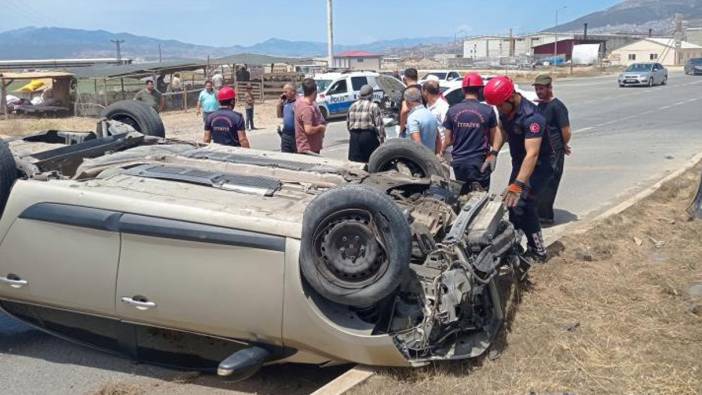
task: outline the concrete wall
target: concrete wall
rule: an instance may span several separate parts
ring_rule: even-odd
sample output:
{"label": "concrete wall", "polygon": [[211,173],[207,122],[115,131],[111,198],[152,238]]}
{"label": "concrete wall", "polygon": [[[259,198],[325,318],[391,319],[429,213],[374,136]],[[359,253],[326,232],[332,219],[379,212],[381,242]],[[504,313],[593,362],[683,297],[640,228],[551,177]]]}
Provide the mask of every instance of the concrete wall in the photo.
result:
{"label": "concrete wall", "polygon": [[687,37],[686,41],[697,45],[702,46],[702,28],[689,28],[686,32]]}

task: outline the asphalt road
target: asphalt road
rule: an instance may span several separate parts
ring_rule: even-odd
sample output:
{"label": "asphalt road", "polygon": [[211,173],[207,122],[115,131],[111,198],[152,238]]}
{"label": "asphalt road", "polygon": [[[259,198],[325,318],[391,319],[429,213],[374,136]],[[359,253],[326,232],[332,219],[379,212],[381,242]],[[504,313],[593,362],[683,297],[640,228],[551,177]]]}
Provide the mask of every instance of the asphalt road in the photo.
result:
{"label": "asphalt road", "polygon": [[[573,153],[566,161],[565,173],[556,205],[558,209],[556,219],[561,224],[589,218],[613,206],[683,165],[702,150],[702,77],[685,76],[681,73],[671,73],[668,85],[654,88],[618,88],[614,77],[578,79],[556,82],[556,94],[569,107],[574,134],[572,142]],[[7,317],[0,317],[0,392],[23,394],[62,394],[91,393],[113,384],[130,383],[147,392],[177,394],[239,392],[276,393],[307,393],[339,373],[340,369],[316,369],[302,366],[272,367],[245,383],[226,383],[215,377],[205,377],[141,365],[89,350],[50,337],[16,322]],[[323,156],[346,158],[348,135],[342,122],[331,123],[326,136]],[[278,135],[271,131],[255,131],[250,138],[255,148],[276,149],[279,145]],[[509,162],[509,155],[504,152],[500,157],[492,185],[493,192],[500,192],[506,185]]]}

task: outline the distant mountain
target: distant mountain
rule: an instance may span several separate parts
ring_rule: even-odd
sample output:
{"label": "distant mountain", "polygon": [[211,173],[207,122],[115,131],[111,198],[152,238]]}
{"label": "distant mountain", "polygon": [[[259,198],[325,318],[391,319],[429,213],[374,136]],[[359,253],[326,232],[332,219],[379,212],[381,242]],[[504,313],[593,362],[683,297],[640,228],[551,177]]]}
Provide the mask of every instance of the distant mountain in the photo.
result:
{"label": "distant mountain", "polygon": [[[240,46],[218,47],[190,44],[175,40],[164,40],[125,33],[113,33],[102,30],[95,31],[50,27],[28,27],[0,33],[0,59],[80,58],[101,57],[115,57],[115,46],[110,40],[124,40],[122,47],[122,56],[130,58],[144,60],[158,60],[158,49],[160,44],[163,59],[219,57],[243,53],[262,54],[266,55],[296,57],[321,56],[326,54],[326,42],[291,41],[274,38],[249,46]],[[353,49],[382,53],[395,48],[403,48],[426,44],[445,43],[451,41],[451,37],[429,37],[378,41],[359,45],[335,45],[335,51],[343,51]]]}
{"label": "distant mountain", "polygon": [[702,0],[626,0],[605,10],[592,13],[561,25],[555,28],[546,29],[547,31],[572,32],[579,32],[583,30],[583,24],[588,22],[588,27],[591,32],[619,32],[646,33],[649,29],[653,29],[655,35],[668,35],[674,31],[674,18],[676,13],[683,14],[683,19],[694,25],[702,22]]}

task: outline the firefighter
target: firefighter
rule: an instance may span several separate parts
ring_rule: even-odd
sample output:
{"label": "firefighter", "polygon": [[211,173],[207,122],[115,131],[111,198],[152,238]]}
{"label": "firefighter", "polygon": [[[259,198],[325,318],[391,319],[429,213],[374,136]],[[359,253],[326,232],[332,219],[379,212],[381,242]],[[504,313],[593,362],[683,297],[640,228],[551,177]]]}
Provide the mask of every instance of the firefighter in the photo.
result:
{"label": "firefighter", "polygon": [[484,89],[484,96],[486,101],[498,109],[504,136],[509,146],[512,159],[512,169],[509,181],[509,185],[504,194],[504,203],[509,210],[510,221],[526,235],[528,243],[527,255],[536,261],[544,262],[548,259],[537,212],[537,197],[541,189],[548,184],[553,176],[553,169],[540,149],[543,139],[547,138],[545,120],[538,111],[537,106],[521,96],[516,90],[511,78],[504,76],[499,76],[489,80]]}
{"label": "firefighter", "polygon": [[484,84],[481,76],[476,73],[468,73],[463,80],[462,87],[465,98],[462,102],[456,104],[449,109],[443,125],[445,129],[444,142],[441,153],[442,157],[449,146],[453,146],[451,166],[452,165],[456,179],[464,183],[462,193],[479,188],[487,191],[490,186],[490,175],[494,171],[499,150],[503,144],[503,140],[497,124],[497,117],[493,108],[479,101]]}

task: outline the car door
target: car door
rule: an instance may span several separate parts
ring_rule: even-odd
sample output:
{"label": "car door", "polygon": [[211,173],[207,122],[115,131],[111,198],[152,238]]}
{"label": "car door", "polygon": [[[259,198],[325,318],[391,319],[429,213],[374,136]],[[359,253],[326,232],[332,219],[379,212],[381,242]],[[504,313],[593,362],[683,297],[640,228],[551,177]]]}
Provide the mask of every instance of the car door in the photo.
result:
{"label": "car door", "polygon": [[195,223],[129,214],[125,214],[121,219],[122,242],[116,294],[116,310],[121,319],[130,322],[230,338],[256,340],[279,343],[281,338],[285,239],[281,237]]}
{"label": "car door", "polygon": [[[59,203],[38,203],[22,208],[13,207],[14,202],[21,199],[11,199],[6,213],[16,210],[19,214],[0,243],[0,298],[104,316],[114,316],[114,298],[120,243],[119,234],[112,229],[113,222],[120,214],[112,211]],[[19,195],[26,185],[18,181],[13,192],[14,197]],[[76,196],[75,200],[89,206],[87,199]]]}
{"label": "car door", "polygon": [[352,95],[349,91],[349,86],[347,78],[339,80],[332,84],[327,93],[328,107],[331,115],[338,115],[345,114],[350,107],[353,101]]}

